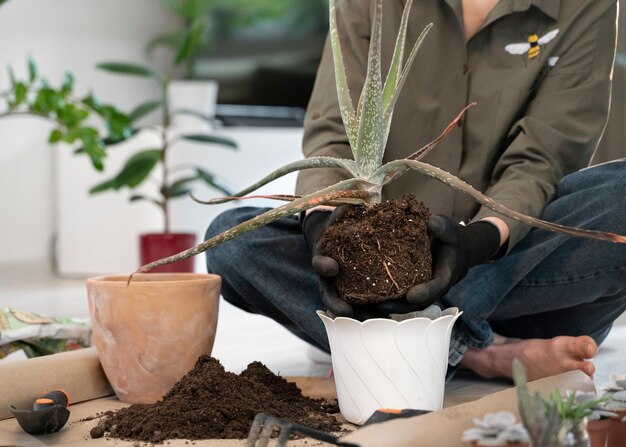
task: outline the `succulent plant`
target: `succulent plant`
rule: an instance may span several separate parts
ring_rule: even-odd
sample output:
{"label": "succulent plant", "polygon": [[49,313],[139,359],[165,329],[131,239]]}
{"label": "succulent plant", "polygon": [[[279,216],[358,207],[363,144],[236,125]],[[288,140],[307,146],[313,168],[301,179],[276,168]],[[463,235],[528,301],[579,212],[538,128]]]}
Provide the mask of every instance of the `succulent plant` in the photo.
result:
{"label": "succulent plant", "polygon": [[604,407],[606,410],[613,411],[626,411],[626,375],[622,374],[615,374],[610,376],[610,381],[602,386],[601,389],[607,397],[608,401]]}
{"label": "succulent plant", "polygon": [[449,125],[437,139],[405,158],[382,164],[383,157],[394,108],[417,52],[432,25],[428,25],[418,38],[404,62],[405,40],[412,0],[407,0],[401,20],[391,63],[384,84],[381,69],[381,42],[382,0],[374,0],[374,13],[365,81],[356,110],[349,91],[336,22],[336,0],[329,0],[330,38],[334,62],[339,106],[342,118],[354,159],[341,159],[330,157],[312,157],[285,165],[254,184],[231,197],[210,200],[202,203],[220,203],[241,198],[275,179],[295,171],[313,168],[342,168],[352,177],[302,197],[281,195],[274,198],[291,202],[255,217],[205,241],[195,247],[170,257],[155,261],[139,268],[136,272],[147,272],[156,267],[193,256],[235,237],[240,234],[279,219],[322,204],[336,205],[342,203],[363,204],[368,205],[381,201],[381,191],[383,187],[408,171],[414,170],[443,182],[469,195],[481,204],[499,213],[533,226],[574,236],[587,237],[613,242],[626,243],[626,236],[561,226],[525,215],[510,209],[494,201],[460,179],[436,167],[420,161],[432,148],[452,130],[460,115]]}
{"label": "succulent plant", "polygon": [[474,419],[475,427],[465,430],[463,434],[462,441],[478,441],[482,445],[486,446],[493,445],[502,445],[516,443],[527,443],[529,440],[528,433],[522,424],[516,422],[516,418],[511,412],[505,411],[501,411],[497,413],[487,413],[483,419]]}
{"label": "succulent plant", "polygon": [[608,399],[605,397],[598,399],[597,394],[592,392],[586,393],[578,390],[575,394],[575,401],[577,405],[583,405],[590,402],[589,411],[586,417],[590,420],[597,420],[605,418],[612,418],[617,416],[617,414],[606,409],[606,403]]}
{"label": "succulent plant", "polygon": [[599,398],[593,393],[585,393],[568,391],[563,395],[559,389],[554,390],[548,398],[544,398],[538,393],[529,391],[525,372],[521,363],[516,359],[513,363],[513,374],[518,397],[518,405],[522,421],[529,434],[533,447],[553,447],[559,445],[558,437],[563,434],[563,427],[574,427],[581,423],[585,418],[594,419],[613,416],[613,413],[607,412],[603,404],[609,399],[604,396]]}

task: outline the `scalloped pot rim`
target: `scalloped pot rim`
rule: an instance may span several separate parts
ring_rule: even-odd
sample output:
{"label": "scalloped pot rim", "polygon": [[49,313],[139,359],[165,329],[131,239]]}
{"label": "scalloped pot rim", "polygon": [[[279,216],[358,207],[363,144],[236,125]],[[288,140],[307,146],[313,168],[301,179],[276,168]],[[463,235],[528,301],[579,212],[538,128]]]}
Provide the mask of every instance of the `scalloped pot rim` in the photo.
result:
{"label": "scalloped pot rim", "polygon": [[344,324],[353,324],[361,326],[366,326],[373,322],[383,321],[390,325],[400,326],[413,323],[417,321],[423,320],[433,323],[440,320],[447,319],[457,319],[464,311],[460,311],[458,307],[451,307],[442,310],[442,316],[435,319],[433,319],[426,317],[417,317],[406,319],[402,321],[398,321],[387,318],[373,318],[361,321],[348,317],[341,317],[331,318],[326,311],[318,310],[316,312],[320,318],[327,320],[333,324],[338,323],[347,322]]}

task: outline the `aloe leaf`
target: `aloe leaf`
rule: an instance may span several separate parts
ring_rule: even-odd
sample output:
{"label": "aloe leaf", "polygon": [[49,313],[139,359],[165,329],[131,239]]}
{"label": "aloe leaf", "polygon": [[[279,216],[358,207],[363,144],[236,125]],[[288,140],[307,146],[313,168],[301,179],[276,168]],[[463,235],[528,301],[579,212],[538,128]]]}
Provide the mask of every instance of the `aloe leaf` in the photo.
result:
{"label": "aloe leaf", "polygon": [[369,175],[379,168],[383,158],[386,138],[382,109],[381,51],[382,9],[382,0],[375,0],[375,10],[371,35],[366,76],[357,113],[359,126],[356,150],[356,160],[359,172],[365,175]]}
{"label": "aloe leaf", "polygon": [[283,166],[250,186],[232,195],[232,197],[217,198],[201,202],[207,204],[218,204],[230,201],[235,197],[242,197],[252,192],[276,179],[293,172],[306,169],[317,168],[336,167],[346,169],[352,176],[357,177],[356,172],[356,165],[353,160],[341,159],[330,157],[312,157],[302,160],[298,160]]}
{"label": "aloe leaf", "polygon": [[386,110],[396,88],[403,61],[406,36],[410,11],[413,0],[408,0],[404,8],[394,50],[391,64],[383,89],[383,109]]}
{"label": "aloe leaf", "polygon": [[336,84],[339,107],[350,145],[354,157],[356,160],[356,153],[358,129],[358,125],[355,112],[349,90],[340,42],[338,34],[336,18],[336,0],[330,0],[329,3],[330,28],[329,33],[334,63]]}
{"label": "aloe leaf", "polygon": [[431,22],[430,24],[426,26],[416,41],[408,57],[398,82],[389,102],[384,110],[384,118],[387,128],[389,128],[394,108],[400,93],[408,75],[409,70],[412,65],[416,55],[423,42],[423,41],[433,25]]}
{"label": "aloe leaf", "polygon": [[365,201],[370,197],[371,193],[367,191],[355,189],[363,181],[356,179],[347,179],[324,189],[268,211],[247,221],[237,225],[224,232],[209,239],[189,249],[174,255],[147,264],[139,268],[135,273],[147,272],[159,266],[179,261],[199,254],[215,246],[234,238],[243,233],[265,225],[286,216],[292,215],[328,202],[341,200],[342,198],[351,199],[359,198]]}
{"label": "aloe leaf", "polygon": [[607,232],[575,228],[549,222],[529,216],[511,209],[499,203],[472,187],[471,185],[439,168],[433,166],[416,160],[397,160],[388,163],[379,170],[381,172],[387,171],[392,172],[406,168],[412,169],[429,176],[446,184],[471,196],[479,203],[498,213],[529,225],[549,231],[565,234],[571,236],[587,238],[619,243],[626,243],[626,236],[616,234]]}

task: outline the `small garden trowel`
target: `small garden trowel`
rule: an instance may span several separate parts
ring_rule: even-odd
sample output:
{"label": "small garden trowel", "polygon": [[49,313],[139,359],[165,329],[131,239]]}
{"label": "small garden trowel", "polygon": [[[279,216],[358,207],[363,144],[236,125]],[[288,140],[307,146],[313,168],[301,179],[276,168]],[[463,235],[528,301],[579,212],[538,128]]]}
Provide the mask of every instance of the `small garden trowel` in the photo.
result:
{"label": "small garden trowel", "polygon": [[33,404],[32,409],[24,410],[17,409],[11,404],[10,409],[13,414],[24,431],[30,434],[37,435],[53,433],[60,430],[66,423],[69,417],[70,413],[67,407],[69,404],[69,396],[64,390],[53,390],[45,395],[37,398]]}

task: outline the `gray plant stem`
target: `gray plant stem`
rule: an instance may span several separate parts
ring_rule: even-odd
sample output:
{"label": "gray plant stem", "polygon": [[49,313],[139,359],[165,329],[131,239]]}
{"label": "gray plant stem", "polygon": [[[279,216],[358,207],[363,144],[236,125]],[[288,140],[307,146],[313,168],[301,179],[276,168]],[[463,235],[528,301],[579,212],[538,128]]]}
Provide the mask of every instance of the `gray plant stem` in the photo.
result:
{"label": "gray plant stem", "polygon": [[[342,202],[355,203],[355,199],[361,203],[369,202],[376,193],[370,192],[366,183],[358,179],[348,179],[321,190],[297,199],[287,204],[270,210],[247,221],[239,224],[224,232],[211,238],[196,246],[172,256],[155,261],[139,268],[135,273],[147,272],[159,266],[179,261],[199,254],[215,246],[234,238],[243,233],[267,224],[283,217],[295,214],[308,209],[331,202]],[[360,187],[364,189],[356,189]]]}
{"label": "gray plant stem", "polygon": [[167,154],[169,147],[168,135],[171,122],[169,107],[168,93],[169,85],[169,79],[163,80],[162,89],[163,100],[162,115],[162,127],[161,131],[162,145],[162,172],[161,193],[163,197],[162,204],[164,223],[164,233],[166,234],[170,233],[170,219],[168,181],[169,175],[167,161]]}
{"label": "gray plant stem", "polygon": [[439,168],[416,160],[398,160],[388,163],[381,168],[377,172],[387,172],[392,173],[394,179],[397,178],[397,173],[402,173],[410,169],[414,170],[440,181],[471,196],[479,203],[500,214],[535,227],[549,231],[566,234],[572,236],[589,238],[611,242],[626,243],[626,236],[600,231],[582,229],[571,227],[549,222],[529,216],[511,209],[499,203],[477,190],[467,183]]}

